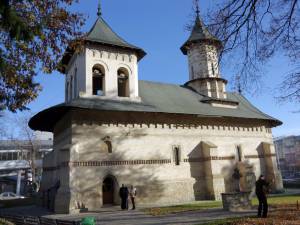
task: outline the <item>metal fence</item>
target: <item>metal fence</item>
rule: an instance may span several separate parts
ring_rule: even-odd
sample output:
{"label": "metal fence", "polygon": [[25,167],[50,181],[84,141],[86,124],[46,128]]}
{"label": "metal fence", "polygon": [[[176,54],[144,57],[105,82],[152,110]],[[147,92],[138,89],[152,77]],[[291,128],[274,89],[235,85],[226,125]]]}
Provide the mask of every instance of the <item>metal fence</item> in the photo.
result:
{"label": "metal fence", "polygon": [[0,213],[0,218],[2,218],[17,225],[80,225],[80,222],[78,221],[69,221],[65,220],[53,219],[42,217],[24,216],[20,215],[4,214]]}

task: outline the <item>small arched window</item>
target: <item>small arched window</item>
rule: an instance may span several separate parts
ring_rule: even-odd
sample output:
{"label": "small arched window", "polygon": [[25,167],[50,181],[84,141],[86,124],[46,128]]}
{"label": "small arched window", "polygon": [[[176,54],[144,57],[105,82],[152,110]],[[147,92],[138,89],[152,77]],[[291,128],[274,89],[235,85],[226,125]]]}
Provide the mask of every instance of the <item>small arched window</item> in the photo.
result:
{"label": "small arched window", "polygon": [[110,136],[107,136],[103,138],[102,139],[105,144],[106,149],[108,153],[112,153],[112,144]]}
{"label": "small arched window", "polygon": [[212,74],[215,75],[215,69],[213,61],[211,64],[212,72]]}
{"label": "small arched window", "polygon": [[129,97],[129,75],[128,70],[124,68],[120,68],[118,71],[118,96],[121,97]]}
{"label": "small arched window", "polygon": [[176,166],[180,165],[181,159],[181,151],[180,146],[173,146],[173,156],[174,162]]}
{"label": "small arched window", "polygon": [[237,160],[238,162],[242,162],[242,156],[243,158],[242,154],[242,150],[240,145],[238,145],[236,146],[237,156]]}
{"label": "small arched window", "polygon": [[104,95],[105,74],[103,66],[99,64],[97,64],[93,66],[92,71],[93,78],[92,82],[93,90],[93,95],[101,96]]}
{"label": "small arched window", "polygon": [[108,153],[112,153],[112,145],[111,141],[107,140],[103,142],[106,144],[107,150]]}

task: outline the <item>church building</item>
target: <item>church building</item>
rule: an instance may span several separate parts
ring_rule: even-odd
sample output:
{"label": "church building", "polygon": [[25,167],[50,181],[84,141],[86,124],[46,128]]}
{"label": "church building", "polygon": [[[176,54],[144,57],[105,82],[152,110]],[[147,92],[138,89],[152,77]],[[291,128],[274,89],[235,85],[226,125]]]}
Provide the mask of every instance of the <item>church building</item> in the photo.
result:
{"label": "church building", "polygon": [[[226,91],[227,80],[221,77],[218,57],[223,43],[208,31],[198,13],[191,33],[188,39],[181,47],[182,53],[187,56],[189,70],[186,83],[181,85],[139,80],[138,65],[140,60],[147,60],[145,51],[125,41],[107,24],[98,9],[98,17],[92,28],[83,38],[83,47],[78,51],[67,49],[62,60],[61,72],[65,74],[65,102],[42,111],[31,118],[29,125],[34,130],[54,132],[53,151],[44,158],[42,181],[40,191],[44,205],[53,209],[58,213],[74,213],[83,210],[96,210],[106,205],[120,204],[119,189],[122,184],[135,186],[137,190],[137,205],[168,205],[200,200],[220,200],[221,193],[239,191],[253,191],[254,182],[260,174],[264,174],[268,180],[276,179],[272,186],[273,192],[282,189],[282,181],[277,166],[271,128],[281,125],[279,120],[265,114],[255,107],[241,94]],[[235,180],[234,171],[239,171],[239,180]]]}

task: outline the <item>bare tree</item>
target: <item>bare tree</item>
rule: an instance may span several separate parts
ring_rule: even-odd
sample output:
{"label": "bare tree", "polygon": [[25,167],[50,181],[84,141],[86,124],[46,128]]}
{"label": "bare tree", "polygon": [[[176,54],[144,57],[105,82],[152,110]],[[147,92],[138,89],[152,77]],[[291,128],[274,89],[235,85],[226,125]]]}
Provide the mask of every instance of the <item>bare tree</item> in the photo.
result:
{"label": "bare tree", "polygon": [[[27,161],[30,167],[32,174],[32,182],[36,182],[36,156],[41,146],[40,142],[37,138],[35,133],[28,125],[29,120],[33,114],[29,112],[27,112],[20,115],[13,115],[11,116],[7,114],[0,118],[3,122],[2,127],[3,129],[0,128],[1,135],[1,139],[9,140],[19,149],[20,149],[22,154],[22,159]],[[23,157],[25,155],[28,157]],[[28,152],[28,154],[24,154]]]}
{"label": "bare tree", "polygon": [[261,80],[262,69],[266,62],[278,53],[287,56],[295,67],[284,79],[281,86],[281,99],[300,101],[300,66],[299,62],[300,54],[300,5],[298,0],[220,0],[214,10],[208,14],[210,30],[223,42],[224,46],[221,56],[227,55],[231,58],[234,56],[237,72],[242,83],[242,88],[252,88],[259,85]]}
{"label": "bare tree", "polygon": [[27,146],[26,147],[29,152],[29,156],[28,161],[31,169],[32,175],[32,182],[36,184],[36,163],[35,165],[36,160],[36,156],[41,146],[41,145],[40,141],[36,138],[36,136],[34,132],[28,125],[28,123],[31,117],[29,113],[22,117],[16,117],[16,122],[18,126],[19,130],[19,137],[27,142]]}

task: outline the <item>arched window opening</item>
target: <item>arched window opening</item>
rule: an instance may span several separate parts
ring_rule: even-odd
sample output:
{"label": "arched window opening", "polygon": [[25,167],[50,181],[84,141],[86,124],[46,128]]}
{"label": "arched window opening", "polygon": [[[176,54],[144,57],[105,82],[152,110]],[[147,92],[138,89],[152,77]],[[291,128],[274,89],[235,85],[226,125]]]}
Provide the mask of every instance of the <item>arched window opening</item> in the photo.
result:
{"label": "arched window opening", "polygon": [[180,146],[174,146],[173,149],[173,155],[174,161],[176,166],[180,165],[181,157],[181,153]]}
{"label": "arched window opening", "polygon": [[108,153],[112,153],[112,146],[111,141],[104,141],[107,147],[107,149]]}
{"label": "arched window opening", "polygon": [[98,64],[94,66],[93,66],[92,70],[93,74],[93,95],[101,96],[104,95],[104,84],[105,74],[103,66],[102,66]]}
{"label": "arched window opening", "polygon": [[214,76],[215,74],[215,72],[214,63],[211,63],[212,73]]}
{"label": "arched window opening", "polygon": [[237,154],[237,158],[238,162],[242,162],[242,151],[241,146],[237,146],[236,148]]}
{"label": "arched window opening", "polygon": [[127,70],[123,68],[122,68],[118,70],[118,96],[121,97],[129,97],[129,74]]}
{"label": "arched window opening", "polygon": [[102,139],[104,142],[106,146],[106,149],[108,153],[112,153],[112,145],[111,138],[108,136],[107,136]]}

